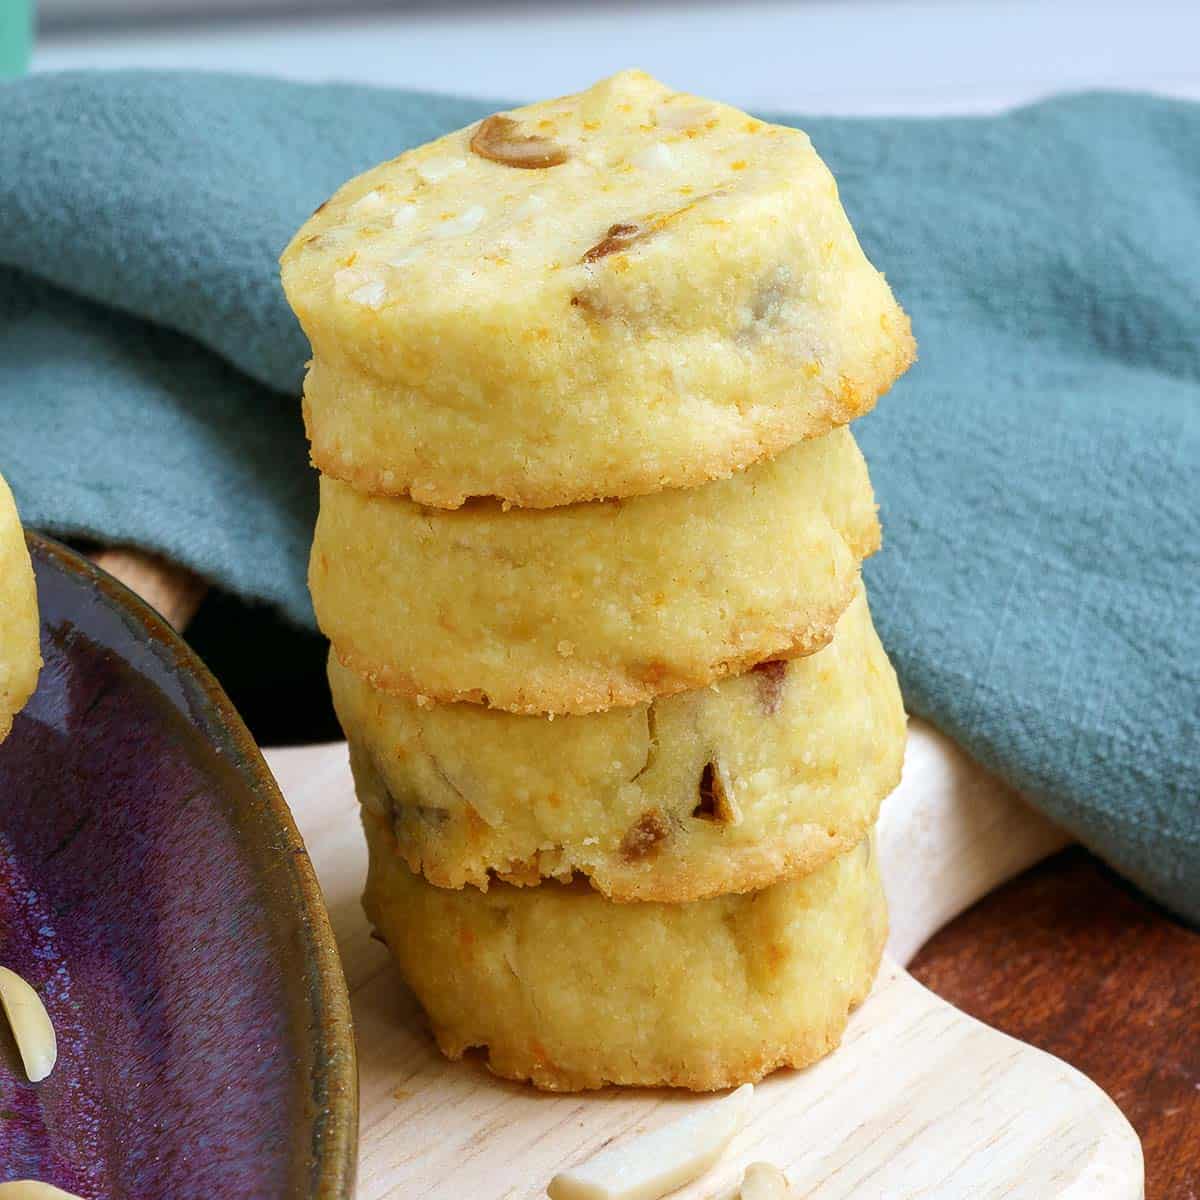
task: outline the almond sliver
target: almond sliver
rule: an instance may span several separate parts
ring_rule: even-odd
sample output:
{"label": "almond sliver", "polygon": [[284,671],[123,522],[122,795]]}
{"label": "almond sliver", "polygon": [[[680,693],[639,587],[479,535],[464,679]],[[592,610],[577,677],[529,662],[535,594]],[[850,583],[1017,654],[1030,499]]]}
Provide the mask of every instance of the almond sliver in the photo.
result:
{"label": "almond sliver", "polygon": [[554,1176],[547,1190],[550,1200],[655,1200],[708,1172],[744,1124],[753,1094],[753,1086],[747,1083],[722,1100],[701,1106],[699,1110],[623,1145],[607,1148],[584,1163]]}
{"label": "almond sliver", "polygon": [[51,1073],[57,1058],[57,1044],[53,1025],[39,995],[22,977],[6,967],[0,967],[0,1002],[7,1017],[28,1078],[33,1082],[41,1082]]}

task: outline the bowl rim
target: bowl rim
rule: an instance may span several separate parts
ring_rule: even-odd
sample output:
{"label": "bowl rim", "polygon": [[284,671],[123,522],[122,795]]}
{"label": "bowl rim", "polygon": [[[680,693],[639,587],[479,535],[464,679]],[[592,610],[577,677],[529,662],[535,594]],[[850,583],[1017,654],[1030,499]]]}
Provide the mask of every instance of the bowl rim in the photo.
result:
{"label": "bowl rim", "polygon": [[301,1116],[304,1127],[296,1132],[294,1144],[311,1157],[308,1189],[300,1194],[312,1200],[352,1200],[355,1191],[359,1109],[356,1045],[348,987],[320,885],[290,809],[256,742],[225,692],[205,664],[167,620],[130,589],[81,554],[53,538],[26,529],[25,536],[31,557],[74,577],[133,622],[164,665],[195,686],[203,696],[203,710],[192,716],[261,801],[276,832],[269,851],[291,864],[288,874],[295,900],[294,925],[281,940],[295,947],[308,987],[285,987],[291,1029],[302,1032],[308,1048]]}

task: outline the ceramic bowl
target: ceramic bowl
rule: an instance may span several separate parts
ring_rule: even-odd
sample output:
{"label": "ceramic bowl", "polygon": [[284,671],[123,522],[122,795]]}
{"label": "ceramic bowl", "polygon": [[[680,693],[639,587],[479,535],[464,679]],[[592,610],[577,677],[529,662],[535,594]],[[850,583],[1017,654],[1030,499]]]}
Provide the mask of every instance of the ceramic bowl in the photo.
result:
{"label": "ceramic bowl", "polygon": [[60,544],[29,536],[38,585],[45,666],[35,695],[0,749],[0,962],[18,971],[41,992],[57,1031],[60,1058],[52,1075],[40,1085],[24,1081],[8,1031],[0,1031],[0,1180],[39,1178],[92,1200],[349,1198],[353,1191],[357,1122],[355,1050],[346,985],[313,869],[286,805],[250,734],[205,667],[165,622],[118,583]]}

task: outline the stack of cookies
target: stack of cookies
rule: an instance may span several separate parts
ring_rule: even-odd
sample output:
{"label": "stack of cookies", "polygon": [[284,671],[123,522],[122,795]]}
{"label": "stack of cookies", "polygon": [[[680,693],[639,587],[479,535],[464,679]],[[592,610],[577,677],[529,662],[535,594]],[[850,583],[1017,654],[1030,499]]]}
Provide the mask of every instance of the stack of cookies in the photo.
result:
{"label": "stack of cookies", "polygon": [[450,1057],[484,1046],[493,1071],[557,1090],[620,1084],[721,1088],[826,1054],[873,981],[886,931],[884,903],[869,838],[881,801],[899,779],[906,724],[895,678],[871,624],[859,568],[881,539],[867,469],[846,423],[869,408],[914,357],[908,321],[853,236],[832,178],[806,136],[626,72],[577,95],[499,114],[379,166],[345,185],[299,232],[283,256],[284,287],[313,346],[304,409],[322,494],[309,578],[320,626],[333,642],[329,677],[350,750],[371,853],[366,906]]}

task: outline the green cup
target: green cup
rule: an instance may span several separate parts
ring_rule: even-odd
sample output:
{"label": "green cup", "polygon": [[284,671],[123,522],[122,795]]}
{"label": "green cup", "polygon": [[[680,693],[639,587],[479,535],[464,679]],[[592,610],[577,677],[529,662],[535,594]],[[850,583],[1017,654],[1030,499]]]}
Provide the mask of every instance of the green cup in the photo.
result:
{"label": "green cup", "polygon": [[23,74],[28,67],[33,39],[33,0],[0,0],[0,79],[14,78]]}

